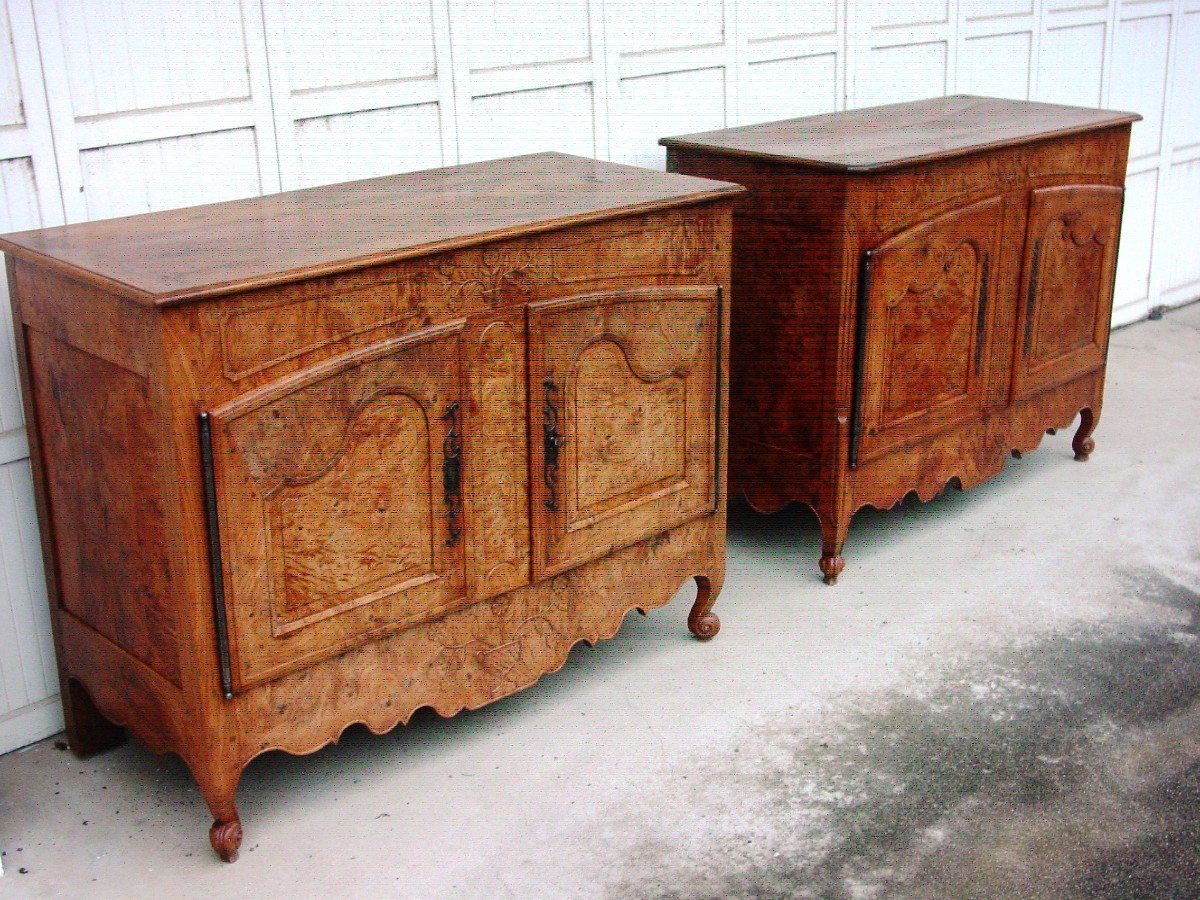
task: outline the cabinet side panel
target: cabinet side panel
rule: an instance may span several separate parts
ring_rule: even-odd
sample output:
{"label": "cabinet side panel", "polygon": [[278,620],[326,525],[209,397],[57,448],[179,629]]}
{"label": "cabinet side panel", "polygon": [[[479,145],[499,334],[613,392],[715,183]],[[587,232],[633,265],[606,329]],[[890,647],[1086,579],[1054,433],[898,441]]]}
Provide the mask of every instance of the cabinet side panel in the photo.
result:
{"label": "cabinet side panel", "polygon": [[754,159],[692,153],[670,148],[669,168],[680,173],[740,183],[750,191],[734,208],[731,318],[730,487],[763,511],[772,511],[795,499],[816,499],[797,495],[795,485],[816,486],[818,474],[836,452],[839,431],[837,385],[839,356],[849,356],[845,323],[841,227],[846,189],[844,177]]}
{"label": "cabinet side panel", "polygon": [[21,302],[21,317],[29,327],[120,367],[141,375],[149,374],[153,350],[146,323],[147,311],[143,308],[117,299],[93,287],[46,270],[19,262],[15,269],[14,283]]}
{"label": "cabinet side panel", "polygon": [[171,575],[163,541],[170,530],[166,505],[160,491],[160,463],[154,431],[154,397],[149,378],[22,324],[45,475],[60,607],[179,687],[180,673],[177,628],[171,604]]}

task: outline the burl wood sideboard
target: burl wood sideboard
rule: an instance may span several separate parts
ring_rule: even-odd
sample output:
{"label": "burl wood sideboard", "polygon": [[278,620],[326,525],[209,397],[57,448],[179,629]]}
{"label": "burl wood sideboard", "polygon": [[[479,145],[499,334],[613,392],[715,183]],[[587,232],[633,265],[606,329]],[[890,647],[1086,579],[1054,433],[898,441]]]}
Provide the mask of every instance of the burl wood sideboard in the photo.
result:
{"label": "burl wood sideboard", "polygon": [[732,201],[741,187],[554,154],[543,154],[162,213],[9,235],[0,241],[8,261],[69,743],[81,755],[103,750],[128,729],[155,752],[174,751],[189,765],[214,816],[211,845],[228,861],[243,837],[234,796],[242,768],[265,750],[313,753],[357,722],[381,734],[427,706],[446,716],[510,695],[562,666],[572,645],[612,637],[627,611],[662,606],[692,577],[699,584],[688,627],[703,640],[720,627],[711,610],[724,576],[727,323]]}
{"label": "burl wood sideboard", "polygon": [[734,226],[730,486],[763,513],[801,500],[817,511],[824,535],[820,566],[827,583],[835,582],[844,565],[842,551],[853,513],[865,506],[889,508],[911,492],[928,500],[954,481],[963,490],[999,473],[1007,455],[1035,448],[1045,430],[1067,426],[1082,411],[1073,449],[1078,460],[1088,459],[1101,406],[1129,134],[1135,114],[958,96],[665,139],[669,170],[740,183],[751,191],[735,212]]}

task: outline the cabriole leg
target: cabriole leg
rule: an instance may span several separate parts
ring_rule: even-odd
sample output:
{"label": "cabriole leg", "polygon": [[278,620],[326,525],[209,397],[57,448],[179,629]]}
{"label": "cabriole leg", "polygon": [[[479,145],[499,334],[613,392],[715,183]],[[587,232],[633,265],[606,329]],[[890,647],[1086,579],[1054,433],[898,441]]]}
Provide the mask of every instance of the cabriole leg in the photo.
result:
{"label": "cabriole leg", "polygon": [[825,584],[834,586],[846,563],[841,555],[848,533],[850,517],[834,512],[818,513],[822,530],[822,555],[820,561],[820,568],[823,574]]}
{"label": "cabriole leg", "polygon": [[1095,443],[1091,436],[1096,426],[1099,416],[1090,408],[1086,408],[1081,411],[1079,427],[1073,439],[1073,448],[1076,461],[1087,461],[1095,448]]}
{"label": "cabriole leg", "polygon": [[706,576],[696,576],[697,596],[688,618],[688,628],[698,640],[707,641],[714,637],[720,630],[720,619],[711,611],[721,588],[721,583],[714,585],[711,579]]}
{"label": "cabriole leg", "polygon": [[214,819],[209,832],[210,842],[214,851],[224,862],[231,863],[236,861],[243,836],[242,828],[236,804],[236,791],[241,771],[228,772],[218,771],[200,773],[193,771],[206,803]]}

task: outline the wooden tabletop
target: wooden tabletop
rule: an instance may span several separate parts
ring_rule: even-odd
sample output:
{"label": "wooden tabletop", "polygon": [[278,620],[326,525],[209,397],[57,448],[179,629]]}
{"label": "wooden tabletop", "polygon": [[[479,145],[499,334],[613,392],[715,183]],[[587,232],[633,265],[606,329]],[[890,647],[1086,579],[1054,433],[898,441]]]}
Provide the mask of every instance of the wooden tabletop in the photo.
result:
{"label": "wooden tabletop", "polygon": [[815,167],[854,172],[869,172],[956,156],[984,149],[1020,144],[1130,123],[1142,119],[1139,114],[1050,104],[969,96],[953,96],[835,113],[661,139],[663,145],[791,161]]}
{"label": "wooden tabletop", "polygon": [[441,250],[479,244],[510,236],[700,202],[744,190],[740,186],[553,153],[542,153],[176,210],[9,234],[0,238],[0,250],[47,265],[150,305],[163,306],[433,253]]}

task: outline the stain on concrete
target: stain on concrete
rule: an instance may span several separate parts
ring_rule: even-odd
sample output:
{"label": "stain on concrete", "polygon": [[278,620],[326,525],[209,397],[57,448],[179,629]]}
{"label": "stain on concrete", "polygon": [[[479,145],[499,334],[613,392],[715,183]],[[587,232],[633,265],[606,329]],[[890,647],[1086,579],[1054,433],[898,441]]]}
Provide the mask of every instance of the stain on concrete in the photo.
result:
{"label": "stain on concrete", "polygon": [[869,897],[1200,897],[1200,592],[1155,570],[1120,571],[1118,590],[1167,610],[1148,625],[1105,624],[1012,647],[985,662],[974,663],[858,710],[850,696],[836,733],[814,734],[806,726],[780,721],[758,728],[721,759],[708,760],[650,801],[655,809],[632,811],[630,821],[614,822],[606,835],[623,871],[604,888],[608,896],[677,898],[758,897],[864,898]]}

